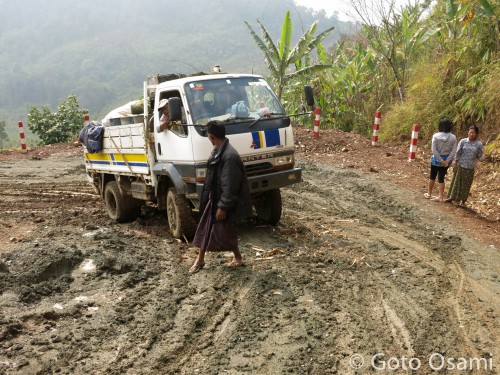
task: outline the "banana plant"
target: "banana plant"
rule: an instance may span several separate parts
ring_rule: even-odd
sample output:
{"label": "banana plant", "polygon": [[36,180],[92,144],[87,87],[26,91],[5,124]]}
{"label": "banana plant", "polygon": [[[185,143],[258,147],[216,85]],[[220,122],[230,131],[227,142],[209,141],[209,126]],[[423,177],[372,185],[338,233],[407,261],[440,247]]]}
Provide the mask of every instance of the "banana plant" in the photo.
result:
{"label": "banana plant", "polygon": [[326,70],[313,81],[313,88],[318,94],[316,95],[318,104],[322,109],[323,124],[327,124],[331,127],[345,131],[352,131],[354,128],[364,134],[368,111],[372,112],[369,99],[378,75],[378,61],[371,50],[367,50],[358,44],[353,46],[348,42],[343,41],[338,43],[333,55],[329,57],[323,49],[318,50],[318,58],[320,62],[332,60],[331,69]]}
{"label": "banana plant", "polygon": [[[296,45],[292,49],[292,32],[293,24],[290,16],[290,12],[286,12],[281,32],[281,37],[277,45],[274,42],[268,31],[258,19],[257,22],[260,26],[262,37],[257,34],[249,23],[245,22],[252,36],[264,55],[264,59],[269,70],[274,84],[275,84],[278,97],[281,97],[285,88],[294,78],[322,71],[326,69],[331,68],[331,64],[310,64],[310,53],[334,30],[334,26],[329,28],[317,36],[315,35],[318,23],[318,21],[314,22],[299,39]],[[290,71],[290,66],[296,66],[297,71]]]}

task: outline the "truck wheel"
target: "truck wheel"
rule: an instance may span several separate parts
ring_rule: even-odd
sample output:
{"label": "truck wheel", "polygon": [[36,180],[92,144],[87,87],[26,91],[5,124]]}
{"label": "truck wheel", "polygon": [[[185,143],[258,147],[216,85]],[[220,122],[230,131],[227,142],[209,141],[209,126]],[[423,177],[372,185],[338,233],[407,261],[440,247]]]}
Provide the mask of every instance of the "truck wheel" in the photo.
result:
{"label": "truck wheel", "polygon": [[142,204],[140,200],[129,197],[124,197],[121,192],[116,181],[109,181],[105,187],[104,198],[107,211],[110,218],[116,222],[126,222],[135,220],[140,215]]}
{"label": "truck wheel", "polygon": [[279,221],[281,217],[282,209],[282,203],[280,191],[279,189],[273,189],[275,190],[270,190],[263,193],[260,198],[255,204],[255,208],[256,212],[258,218],[271,225],[276,225]]}
{"label": "truck wheel", "polygon": [[183,234],[188,240],[192,239],[196,230],[196,223],[193,217],[191,208],[188,200],[184,196],[177,193],[174,187],[168,189],[166,201],[168,225],[171,233],[174,238],[181,238]]}

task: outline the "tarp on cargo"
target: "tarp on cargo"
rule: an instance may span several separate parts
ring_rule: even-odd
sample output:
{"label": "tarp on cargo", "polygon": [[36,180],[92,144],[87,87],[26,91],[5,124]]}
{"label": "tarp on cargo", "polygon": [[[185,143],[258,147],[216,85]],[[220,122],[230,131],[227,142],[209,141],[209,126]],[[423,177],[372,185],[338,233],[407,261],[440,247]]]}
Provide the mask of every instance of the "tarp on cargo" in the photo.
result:
{"label": "tarp on cargo", "polygon": [[[137,113],[132,113],[132,107],[137,105],[143,101],[138,100],[135,101],[128,102],[128,103],[113,110],[107,114],[101,122],[103,126],[118,125],[122,124],[124,122],[114,124],[113,122],[114,119],[130,117],[132,119],[137,116]],[[129,121],[132,123],[135,121]]]}
{"label": "tarp on cargo", "polygon": [[79,135],[79,139],[81,143],[85,145],[89,153],[94,153],[98,152],[102,150],[103,144],[104,127],[101,122],[97,121],[91,121],[83,128]]}

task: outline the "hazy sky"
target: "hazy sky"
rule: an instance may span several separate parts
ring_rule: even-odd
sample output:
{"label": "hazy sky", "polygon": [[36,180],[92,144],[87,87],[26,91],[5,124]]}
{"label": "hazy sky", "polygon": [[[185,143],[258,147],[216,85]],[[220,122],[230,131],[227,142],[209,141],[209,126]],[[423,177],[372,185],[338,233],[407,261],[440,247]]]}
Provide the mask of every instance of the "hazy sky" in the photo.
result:
{"label": "hazy sky", "polygon": [[[317,10],[324,9],[328,17],[332,15],[336,10],[340,19],[344,21],[353,21],[353,16],[355,16],[355,12],[351,10],[349,1],[345,0],[295,0],[296,4]],[[398,8],[409,1],[407,0],[395,0],[396,7]],[[415,3],[415,0],[409,0],[413,3]],[[372,2],[368,0],[368,5]],[[378,4],[381,1],[377,0]]]}
{"label": "hazy sky", "polygon": [[348,20],[349,18],[347,14],[349,11],[349,4],[347,1],[337,0],[294,0],[299,5],[315,9],[315,10],[319,10],[324,9],[328,17],[332,15],[335,10],[339,13],[339,18],[343,20]]}

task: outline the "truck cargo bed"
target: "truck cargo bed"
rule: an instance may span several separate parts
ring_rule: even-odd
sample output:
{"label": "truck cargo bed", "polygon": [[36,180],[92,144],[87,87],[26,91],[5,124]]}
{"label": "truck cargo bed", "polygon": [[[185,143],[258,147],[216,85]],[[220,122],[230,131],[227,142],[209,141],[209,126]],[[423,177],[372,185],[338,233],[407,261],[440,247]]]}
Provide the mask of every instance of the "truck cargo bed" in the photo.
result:
{"label": "truck cargo bed", "polygon": [[126,125],[116,126],[110,126],[105,128],[103,140],[103,149],[97,153],[85,153],[85,159],[87,171],[133,174],[149,174],[149,169],[147,161],[146,147],[143,123]]}

